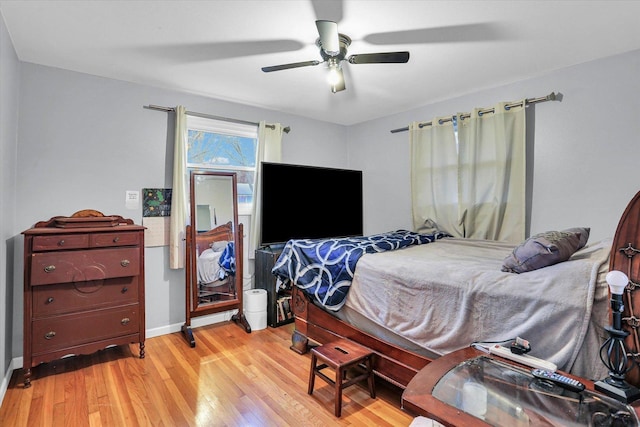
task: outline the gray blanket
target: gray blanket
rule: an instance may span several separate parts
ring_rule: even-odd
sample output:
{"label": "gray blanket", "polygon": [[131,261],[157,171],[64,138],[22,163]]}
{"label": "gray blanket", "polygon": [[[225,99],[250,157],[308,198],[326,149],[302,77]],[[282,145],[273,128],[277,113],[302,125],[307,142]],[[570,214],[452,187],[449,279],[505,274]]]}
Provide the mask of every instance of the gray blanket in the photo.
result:
{"label": "gray blanket", "polygon": [[501,272],[502,259],[510,253],[514,244],[454,238],[447,238],[431,244],[377,254],[365,254],[359,261],[345,307],[367,318],[381,328],[435,354],[442,355],[478,341],[489,342],[513,339],[517,336],[530,340],[532,347],[531,355],[553,362],[562,370],[593,379],[605,377],[607,373],[598,356],[599,348],[606,338],[603,328],[608,322],[608,288],[604,279],[607,269],[611,241],[607,240],[590,245],[574,254],[569,261],[523,274]]}

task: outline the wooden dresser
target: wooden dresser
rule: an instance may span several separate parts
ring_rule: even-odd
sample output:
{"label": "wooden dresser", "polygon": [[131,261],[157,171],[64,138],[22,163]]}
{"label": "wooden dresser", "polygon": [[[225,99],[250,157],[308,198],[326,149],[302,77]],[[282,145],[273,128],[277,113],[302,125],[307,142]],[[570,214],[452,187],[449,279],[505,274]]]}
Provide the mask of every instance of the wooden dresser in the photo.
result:
{"label": "wooden dresser", "polygon": [[144,358],[145,325],[144,227],[118,216],[102,216],[76,217],[81,211],[70,217],[55,217],[37,224],[32,228],[23,232],[24,238],[24,386],[29,388],[31,381],[31,368],[41,363],[59,359],[69,355],[89,354],[109,346],[136,343],[140,345],[139,357]]}

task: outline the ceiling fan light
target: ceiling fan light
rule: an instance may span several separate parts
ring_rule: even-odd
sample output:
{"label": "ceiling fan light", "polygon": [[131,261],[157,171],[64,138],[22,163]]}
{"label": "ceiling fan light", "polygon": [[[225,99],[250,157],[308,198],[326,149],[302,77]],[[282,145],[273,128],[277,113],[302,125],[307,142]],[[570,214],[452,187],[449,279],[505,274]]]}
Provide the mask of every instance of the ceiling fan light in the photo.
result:
{"label": "ceiling fan light", "polygon": [[341,82],[342,78],[342,76],[339,69],[339,66],[335,66],[333,67],[329,67],[329,70],[327,79],[328,83],[332,86],[336,86]]}
{"label": "ceiling fan light", "polygon": [[328,70],[327,79],[329,84],[331,88],[332,93],[336,93],[345,89],[344,75],[341,66],[341,60],[334,58],[330,58],[332,59],[327,60]]}

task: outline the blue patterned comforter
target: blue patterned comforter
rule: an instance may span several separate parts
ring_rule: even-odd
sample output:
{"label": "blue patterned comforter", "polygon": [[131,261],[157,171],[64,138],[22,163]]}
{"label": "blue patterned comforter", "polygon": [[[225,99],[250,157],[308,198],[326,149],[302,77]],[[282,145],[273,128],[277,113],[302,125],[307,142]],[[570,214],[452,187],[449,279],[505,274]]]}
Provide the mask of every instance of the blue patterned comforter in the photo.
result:
{"label": "blue patterned comforter", "polygon": [[444,232],[439,232],[429,235],[421,234],[404,230],[393,231],[364,237],[359,237],[335,239],[305,239],[288,241],[272,270],[273,274],[283,283],[290,281],[312,298],[327,310],[337,311],[343,306],[354,275],[356,263],[363,254],[399,249],[412,245],[425,244],[450,235]]}
{"label": "blue patterned comforter", "polygon": [[220,275],[226,276],[230,274],[235,274],[236,265],[235,260],[235,251],[233,242],[229,242],[222,253],[219,260],[219,264],[223,273]]}

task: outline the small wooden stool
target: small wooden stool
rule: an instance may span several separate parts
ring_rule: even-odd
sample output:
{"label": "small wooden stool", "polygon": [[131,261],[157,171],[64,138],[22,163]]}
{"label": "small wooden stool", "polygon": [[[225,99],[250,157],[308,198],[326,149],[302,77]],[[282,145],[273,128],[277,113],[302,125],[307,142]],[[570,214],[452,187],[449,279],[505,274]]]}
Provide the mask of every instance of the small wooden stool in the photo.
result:
{"label": "small wooden stool", "polygon": [[[347,387],[359,381],[366,379],[368,380],[368,387],[371,398],[375,398],[374,376],[372,368],[372,357],[373,353],[368,349],[346,339],[341,339],[311,349],[311,367],[308,388],[308,394],[312,394],[314,389],[315,377],[317,375],[328,383],[335,386],[335,416],[340,418],[342,403],[342,390]],[[353,366],[363,371],[363,373],[351,379],[347,380],[347,370]],[[321,371],[329,367],[335,371],[335,381],[330,378]],[[317,366],[318,360],[324,363]],[[360,365],[364,363],[364,367]]]}

